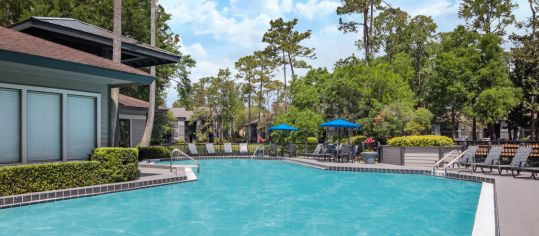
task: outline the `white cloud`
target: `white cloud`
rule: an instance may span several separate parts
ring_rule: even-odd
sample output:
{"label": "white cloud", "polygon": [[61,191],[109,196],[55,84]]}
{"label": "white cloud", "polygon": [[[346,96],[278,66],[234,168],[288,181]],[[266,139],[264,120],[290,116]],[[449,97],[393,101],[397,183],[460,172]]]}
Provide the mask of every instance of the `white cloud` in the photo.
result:
{"label": "white cloud", "polygon": [[450,14],[453,15],[457,15],[459,6],[461,1],[457,1],[452,3],[447,0],[439,0],[437,1],[427,1],[427,4],[419,6],[420,7],[415,7],[409,10],[409,13],[414,16],[417,15],[426,15],[434,17],[446,15]]}
{"label": "white cloud", "polygon": [[[187,0],[181,0],[179,1],[165,1],[162,3],[172,15],[171,24],[181,27],[188,27],[193,34],[202,36],[206,35],[210,35],[216,40],[234,44],[239,47],[250,48],[256,47],[260,45],[260,39],[265,31],[269,26],[269,22],[272,18],[271,15],[281,12],[288,12],[283,10],[286,6],[291,5],[290,0],[278,2],[272,1],[265,2],[261,8],[262,14],[257,14],[252,17],[247,17],[246,15],[238,14],[239,10],[235,3],[239,4],[237,0],[232,0],[230,8],[226,7],[219,9],[216,1],[202,0],[191,1]],[[242,12],[254,12],[251,10],[247,11],[244,7]],[[267,15],[266,11],[270,12]]]}
{"label": "white cloud", "polygon": [[339,2],[326,0],[319,1],[317,0],[308,0],[307,2],[303,3],[297,3],[296,6],[298,14],[303,17],[309,20],[311,20],[315,18],[316,17],[327,15],[336,11],[336,9],[340,4]]}
{"label": "white cloud", "polygon": [[183,50],[185,54],[188,54],[194,57],[195,58],[199,58],[201,59],[207,57],[208,54],[202,44],[197,42],[188,46],[183,46],[184,50]]}

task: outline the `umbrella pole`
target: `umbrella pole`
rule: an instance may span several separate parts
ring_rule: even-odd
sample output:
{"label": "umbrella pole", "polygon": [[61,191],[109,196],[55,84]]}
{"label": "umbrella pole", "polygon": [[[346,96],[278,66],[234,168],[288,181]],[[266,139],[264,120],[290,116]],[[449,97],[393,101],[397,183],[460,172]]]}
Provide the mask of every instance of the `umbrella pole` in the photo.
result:
{"label": "umbrella pole", "polygon": [[351,129],[350,128],[346,129],[348,130],[348,145],[352,144],[350,143],[351,139]]}

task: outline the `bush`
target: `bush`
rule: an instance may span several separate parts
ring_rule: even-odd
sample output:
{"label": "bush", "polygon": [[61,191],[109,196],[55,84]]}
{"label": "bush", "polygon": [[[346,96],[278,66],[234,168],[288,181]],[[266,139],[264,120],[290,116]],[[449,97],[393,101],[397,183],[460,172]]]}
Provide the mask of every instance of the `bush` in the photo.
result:
{"label": "bush", "polygon": [[42,164],[36,164],[13,166],[0,167],[0,196],[19,194],[69,188],[109,183],[109,179],[104,175],[102,163],[95,161],[78,161],[76,162],[61,162]]}
{"label": "bush", "polygon": [[450,138],[445,136],[427,135],[419,135],[417,136],[407,136],[395,137],[388,140],[387,144],[394,146],[417,146],[421,147],[432,146],[448,146],[453,145],[453,140]]}
{"label": "bush", "polygon": [[151,146],[149,147],[138,147],[138,160],[153,159],[157,159],[170,158],[170,151],[168,148],[160,146]]}
{"label": "bush", "polygon": [[103,166],[103,171],[106,177],[112,182],[119,182],[132,180],[139,176],[140,173],[138,169],[138,150],[135,148],[98,148],[94,150],[94,151],[90,159],[94,161],[100,162]]}
{"label": "bush", "polygon": [[318,139],[315,137],[307,137],[306,140],[307,143],[312,144],[316,144],[318,143]]}

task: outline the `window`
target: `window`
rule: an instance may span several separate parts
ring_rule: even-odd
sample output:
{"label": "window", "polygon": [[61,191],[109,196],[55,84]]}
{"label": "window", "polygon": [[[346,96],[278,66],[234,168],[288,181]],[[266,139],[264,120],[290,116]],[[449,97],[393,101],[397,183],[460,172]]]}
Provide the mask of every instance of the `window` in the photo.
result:
{"label": "window", "polygon": [[131,120],[129,119],[120,119],[119,122],[120,135],[119,140],[119,146],[122,147],[131,147]]}
{"label": "window", "polygon": [[28,149],[27,153],[29,162],[36,161],[48,161],[61,160],[61,94],[40,92],[36,91],[28,91],[27,96],[27,141]]}
{"label": "window", "polygon": [[46,161],[75,160],[87,159],[92,150],[99,146],[101,125],[100,108],[101,96],[97,93],[90,93],[50,88],[0,83],[0,164],[37,162]]}
{"label": "window", "polygon": [[20,162],[20,90],[0,88],[0,159],[0,163],[11,163]]}
{"label": "window", "polygon": [[89,155],[96,145],[96,126],[95,97],[68,95],[67,100],[67,160],[76,160],[87,159]]}

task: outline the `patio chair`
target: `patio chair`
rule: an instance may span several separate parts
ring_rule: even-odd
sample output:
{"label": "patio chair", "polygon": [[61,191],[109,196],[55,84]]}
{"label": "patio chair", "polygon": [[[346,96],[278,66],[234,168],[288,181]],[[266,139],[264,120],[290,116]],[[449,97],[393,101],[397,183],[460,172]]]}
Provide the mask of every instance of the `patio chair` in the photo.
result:
{"label": "patio chair", "polygon": [[351,156],[352,162],[355,162],[356,158],[359,153],[358,154],[359,149],[359,145],[354,145],[352,149],[352,154]]}
{"label": "patio chair", "polygon": [[[488,167],[494,165],[499,163],[502,152],[504,148],[503,146],[493,146],[489,151],[486,158],[485,158],[484,162],[480,163],[475,163],[475,161],[472,165],[473,167],[473,171],[475,171],[477,167],[481,167],[481,168],[482,172],[485,173],[483,168],[482,167]],[[493,169],[490,167],[490,173]]]}
{"label": "patio chair", "polygon": [[296,145],[294,144],[289,144],[289,158],[296,157],[297,157],[296,149]]}
{"label": "patio chair", "polygon": [[345,157],[347,160],[348,163],[350,161],[350,157],[352,153],[352,149],[350,145],[342,145],[341,149],[340,150],[337,154],[337,156],[336,156],[339,162],[343,160]]}
{"label": "patio chair", "polygon": [[324,161],[329,161],[333,160],[337,150],[336,147],[337,149],[336,145],[332,144],[328,144],[323,153],[319,155],[319,160]]}
{"label": "patio chair", "polygon": [[[510,169],[512,172],[512,176],[516,176],[520,174],[520,168],[526,167],[525,166],[528,158],[532,150],[532,148],[530,147],[526,147],[522,146],[517,149],[517,150],[510,164],[506,165],[502,165],[498,164],[481,166],[482,172],[485,167],[487,167],[490,169],[497,169],[500,176],[501,174],[502,176],[502,170],[506,170],[507,173]],[[517,172],[516,174],[513,172]]]}
{"label": "patio chair", "polygon": [[317,144],[317,145],[312,153],[303,153],[300,155],[304,156],[309,157],[315,157],[318,153],[319,155],[322,149],[323,145],[324,144]]}
{"label": "patio chair", "polygon": [[188,146],[189,155],[193,156],[197,156],[199,155],[196,145],[193,143],[189,143],[187,144]]}
{"label": "patio chair", "polygon": [[224,149],[223,154],[226,155],[233,155],[232,144],[230,143],[224,143]]}
{"label": "patio chair", "polygon": [[206,148],[206,154],[209,156],[213,156],[217,154],[215,151],[214,146],[214,144],[212,143],[207,143],[205,144]]}
{"label": "patio chair", "polygon": [[240,143],[239,152],[240,155],[249,155],[248,150],[248,144],[246,143]]}
{"label": "patio chair", "polygon": [[[530,178],[534,178],[535,180],[539,179],[538,176],[539,171],[539,167],[525,167],[518,169],[523,172],[530,172],[531,174]],[[512,175],[515,177],[517,177],[514,174]]]}
{"label": "patio chair", "polygon": [[461,157],[460,158],[456,163],[459,167],[461,166],[465,166],[463,167],[468,168],[472,164],[476,153],[479,148],[479,146],[478,146],[472,145],[474,146],[468,146],[468,147],[465,151],[464,155]]}
{"label": "patio chair", "polygon": [[277,157],[277,145],[272,143],[269,148],[270,148],[269,151],[269,156],[276,157]]}
{"label": "patio chair", "polygon": [[[519,148],[515,154],[515,156],[512,161],[511,164],[515,164],[514,165],[511,169],[512,176],[516,178],[520,173],[521,172],[531,172],[531,176],[529,176],[537,180],[536,173],[539,169],[538,167],[533,167],[527,166],[527,161],[529,157],[533,150],[533,148],[529,146],[526,147],[519,147]],[[513,160],[518,158],[517,163],[513,163]],[[518,152],[521,151],[520,153]]]}

